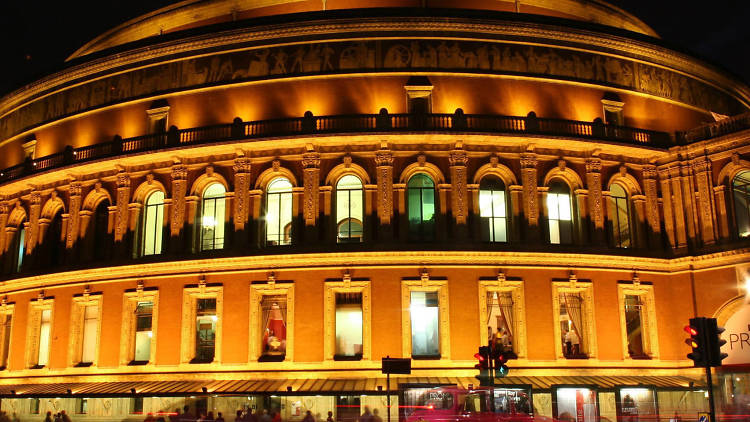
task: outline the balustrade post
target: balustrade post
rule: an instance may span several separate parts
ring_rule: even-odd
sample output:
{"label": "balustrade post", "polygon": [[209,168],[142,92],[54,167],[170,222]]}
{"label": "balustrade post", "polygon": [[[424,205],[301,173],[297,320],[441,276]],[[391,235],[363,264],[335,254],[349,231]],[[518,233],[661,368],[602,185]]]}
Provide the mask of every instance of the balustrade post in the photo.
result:
{"label": "balustrade post", "polygon": [[179,131],[177,127],[173,125],[169,129],[166,136],[167,146],[173,147],[175,146],[179,146],[180,142],[180,140]]}
{"label": "balustrade post", "polygon": [[231,130],[231,137],[236,139],[239,138],[243,138],[244,136],[244,125],[243,120],[239,117],[235,117],[232,123]]}
{"label": "balustrade post", "polygon": [[386,108],[381,108],[377,117],[376,118],[376,128],[379,130],[387,130],[392,128],[391,117],[390,117]]}

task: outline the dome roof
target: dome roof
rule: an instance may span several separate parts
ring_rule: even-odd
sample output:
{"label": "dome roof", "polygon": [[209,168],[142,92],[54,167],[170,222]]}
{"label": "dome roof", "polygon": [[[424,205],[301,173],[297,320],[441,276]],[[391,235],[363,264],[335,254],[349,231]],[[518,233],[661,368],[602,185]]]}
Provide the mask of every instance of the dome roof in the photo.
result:
{"label": "dome roof", "polygon": [[70,56],[69,60],[128,43],[167,33],[214,24],[250,18],[293,13],[358,8],[387,7],[395,8],[402,7],[457,8],[505,12],[516,12],[528,14],[557,17],[598,24],[658,37],[654,30],[639,19],[617,7],[600,0],[421,0],[299,0],[185,0],[133,19],[108,31],[87,43]]}

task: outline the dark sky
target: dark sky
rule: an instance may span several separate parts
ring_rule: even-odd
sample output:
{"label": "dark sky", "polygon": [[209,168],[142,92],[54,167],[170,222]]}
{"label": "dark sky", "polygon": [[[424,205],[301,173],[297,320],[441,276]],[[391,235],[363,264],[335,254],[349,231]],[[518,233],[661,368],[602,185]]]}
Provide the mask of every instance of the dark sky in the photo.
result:
{"label": "dark sky", "polygon": [[[75,0],[71,2],[42,0],[0,0],[0,45],[3,63],[0,67],[0,94],[6,93],[61,67],[66,57],[90,39],[110,28],[129,19],[173,2],[175,0]],[[680,49],[709,60],[745,80],[750,82],[750,0],[716,0],[712,1],[682,0],[609,0],[615,4],[638,16],[655,29],[663,38]]]}

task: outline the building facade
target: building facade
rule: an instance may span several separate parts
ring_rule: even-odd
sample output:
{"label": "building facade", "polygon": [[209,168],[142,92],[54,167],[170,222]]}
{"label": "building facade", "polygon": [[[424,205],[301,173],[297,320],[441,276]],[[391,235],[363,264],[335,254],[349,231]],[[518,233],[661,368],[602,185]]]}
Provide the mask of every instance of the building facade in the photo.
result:
{"label": "building facade", "polygon": [[[268,409],[280,412],[284,420],[301,420],[308,409],[322,421],[329,410],[344,421],[369,407],[387,413],[387,391],[392,393],[391,417],[405,419],[413,407],[426,405],[425,391],[437,386],[478,387],[474,356],[479,346],[498,341],[516,356],[494,396],[518,407],[526,399],[533,414],[561,418],[624,420],[637,414],[694,416],[707,408],[705,379],[686,357],[683,327],[693,316],[715,317],[727,327],[726,365],[717,370],[716,390],[723,413],[747,413],[750,393],[747,289],[750,269],[750,88],[709,64],[670,49],[640,19],[602,2],[444,3],[428,6],[398,1],[360,4],[272,1],[265,3],[219,1],[178,3],[117,27],[82,47],[69,60],[69,67],[0,99],[0,245],[2,269],[0,316],[0,408],[26,421],[61,410],[89,420],[137,419],[189,406],[191,413]],[[412,358],[412,373],[387,379],[381,372],[382,357]]]}

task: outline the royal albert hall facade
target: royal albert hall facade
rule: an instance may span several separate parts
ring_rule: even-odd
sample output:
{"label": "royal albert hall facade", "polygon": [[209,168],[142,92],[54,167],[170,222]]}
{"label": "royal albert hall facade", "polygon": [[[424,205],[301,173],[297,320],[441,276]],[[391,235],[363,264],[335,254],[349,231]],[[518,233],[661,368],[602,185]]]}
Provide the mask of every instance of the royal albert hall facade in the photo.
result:
{"label": "royal albert hall facade", "polygon": [[[706,382],[688,359],[683,327],[692,316],[716,317],[726,331],[728,357],[714,377],[718,406],[725,413],[750,413],[750,346],[746,292],[750,270],[750,87],[714,66],[672,48],[639,19],[602,1],[486,0],[260,1],[186,0],[122,24],[79,48],[64,69],[0,98],[0,405],[12,419],[41,420],[46,412],[65,410],[76,420],[135,420],[189,406],[190,413],[221,412],[232,421],[236,410],[279,411],[283,420],[300,421],[308,409],[321,421],[329,410],[342,422],[370,407],[386,419],[386,391],[392,391],[394,420],[422,406],[448,406],[451,398],[429,393],[428,388],[448,384],[466,390],[477,386],[474,352],[493,337],[515,352],[508,377],[496,379],[495,404],[584,422],[650,415],[693,417],[707,409]],[[384,356],[412,358],[412,374],[394,375],[388,387],[380,365]]]}

